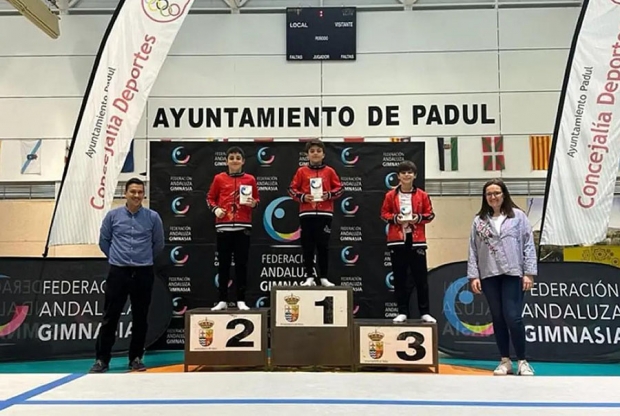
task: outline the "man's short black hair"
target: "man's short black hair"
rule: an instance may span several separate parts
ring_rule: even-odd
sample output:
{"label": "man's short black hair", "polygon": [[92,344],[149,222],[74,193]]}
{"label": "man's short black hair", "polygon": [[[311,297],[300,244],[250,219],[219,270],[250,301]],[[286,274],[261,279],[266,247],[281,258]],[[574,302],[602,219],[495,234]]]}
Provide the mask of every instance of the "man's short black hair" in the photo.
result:
{"label": "man's short black hair", "polygon": [[321,140],[317,139],[313,139],[309,141],[308,141],[305,146],[305,152],[308,153],[311,147],[312,147],[316,146],[320,148],[325,152],[325,146],[323,142]]}
{"label": "man's short black hair", "polygon": [[137,178],[130,178],[125,184],[125,191],[126,193],[129,188],[129,186],[133,184],[140,185],[144,188],[143,189],[145,188],[145,184],[144,183],[141,179]]}
{"label": "man's short black hair", "polygon": [[244,152],[240,147],[236,146],[233,146],[226,150],[226,157],[227,159],[229,155],[234,153],[239,154],[241,155],[242,159],[245,159],[245,155]]}
{"label": "man's short black hair", "polygon": [[412,172],[417,175],[417,168],[415,164],[411,161],[406,160],[400,163],[397,170],[398,173]]}

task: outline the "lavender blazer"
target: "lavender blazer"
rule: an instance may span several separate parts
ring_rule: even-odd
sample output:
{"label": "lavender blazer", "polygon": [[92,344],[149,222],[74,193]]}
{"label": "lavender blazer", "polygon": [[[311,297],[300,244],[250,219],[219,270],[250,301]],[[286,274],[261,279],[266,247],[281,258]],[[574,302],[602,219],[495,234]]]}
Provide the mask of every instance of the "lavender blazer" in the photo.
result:
{"label": "lavender blazer", "polygon": [[504,274],[514,276],[537,275],[537,261],[532,228],[524,211],[514,208],[514,218],[506,218],[501,225],[499,235],[488,217],[475,217],[472,226],[469,245],[467,272],[470,279],[477,278],[481,279]]}

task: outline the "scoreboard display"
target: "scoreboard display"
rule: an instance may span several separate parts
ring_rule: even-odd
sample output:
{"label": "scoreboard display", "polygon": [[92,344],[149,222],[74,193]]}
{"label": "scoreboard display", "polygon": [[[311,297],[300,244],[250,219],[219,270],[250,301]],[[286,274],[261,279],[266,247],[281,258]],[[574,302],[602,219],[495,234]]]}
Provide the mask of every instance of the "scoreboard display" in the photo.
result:
{"label": "scoreboard display", "polygon": [[356,60],[356,7],[303,7],[301,8],[287,8],[286,53],[288,61],[305,61],[314,60],[318,61],[333,60]]}

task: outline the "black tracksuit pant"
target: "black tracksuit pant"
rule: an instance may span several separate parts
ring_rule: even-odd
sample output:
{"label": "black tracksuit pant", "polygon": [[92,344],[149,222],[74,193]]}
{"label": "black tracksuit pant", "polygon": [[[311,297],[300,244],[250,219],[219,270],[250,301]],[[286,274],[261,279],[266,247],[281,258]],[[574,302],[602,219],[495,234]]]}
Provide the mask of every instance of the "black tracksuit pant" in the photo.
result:
{"label": "black tracksuit pant", "polygon": [[106,280],[105,290],[103,320],[96,343],[96,359],[106,363],[110,362],[112,349],[115,342],[117,326],[128,296],[131,302],[132,316],[132,335],[128,354],[130,362],[143,356],[148,325],[147,319],[151,300],[154,281],[154,266],[134,267],[130,266],[122,267],[112,265]]}
{"label": "black tracksuit pant", "polygon": [[247,229],[235,231],[222,231],[216,233],[216,239],[219,265],[218,269],[219,279],[219,301],[228,302],[228,290],[232,260],[234,254],[235,268],[235,280],[237,291],[237,301],[245,302],[248,270],[248,262],[251,231]]}
{"label": "black tracksuit pant", "polygon": [[328,260],[329,248],[329,242],[331,234],[332,217],[323,215],[306,215],[300,217],[301,237],[301,241],[306,277],[314,277],[314,256],[316,252],[318,266],[317,275],[318,278],[324,278],[328,279],[328,272],[329,264]]}
{"label": "black tracksuit pant", "polygon": [[420,247],[412,246],[412,235],[408,232],[405,244],[390,246],[390,251],[394,281],[394,291],[399,313],[409,316],[409,304],[413,288],[408,283],[408,271],[412,275],[414,286],[417,291],[418,305],[420,315],[429,314],[429,294],[426,251],[426,247]]}

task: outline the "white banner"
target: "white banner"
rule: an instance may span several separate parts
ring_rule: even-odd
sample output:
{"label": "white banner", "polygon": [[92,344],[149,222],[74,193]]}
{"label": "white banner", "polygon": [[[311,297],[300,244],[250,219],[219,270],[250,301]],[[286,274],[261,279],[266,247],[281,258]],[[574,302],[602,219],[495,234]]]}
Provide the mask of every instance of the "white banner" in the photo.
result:
{"label": "white banner", "polygon": [[48,241],[48,245],[83,244],[93,244],[98,242],[100,225],[112,202],[119,176],[136,130],[144,111],[148,96],[172,44],[194,0],[127,0],[120,3],[105,36],[94,68],[78,122],[70,156],[53,217]]}
{"label": "white banner", "polygon": [[620,0],[591,0],[585,2],[576,30],[577,39],[574,43],[567,82],[562,93],[563,102],[556,134],[548,180],[541,234],[541,244],[562,246],[583,244],[589,245],[602,241],[606,236],[612,206],[620,154]]}

